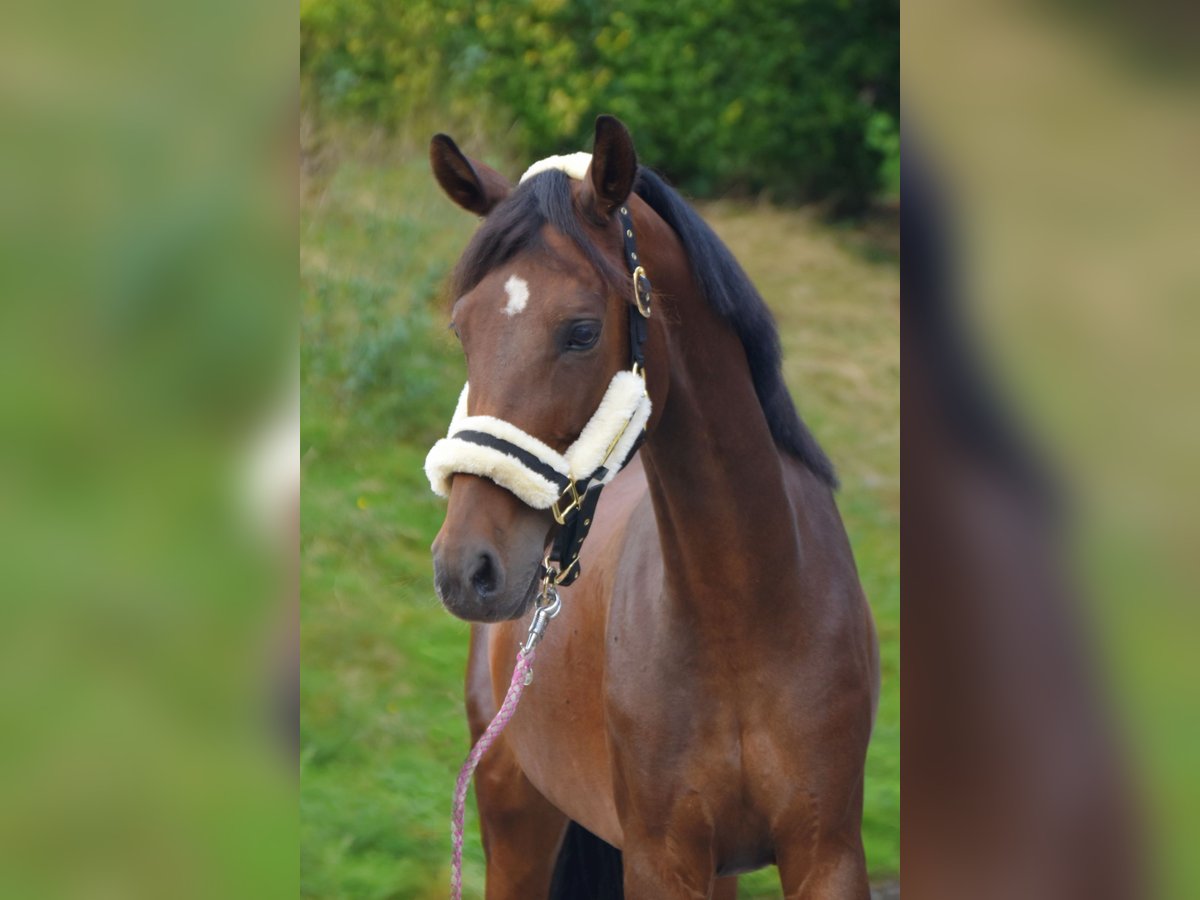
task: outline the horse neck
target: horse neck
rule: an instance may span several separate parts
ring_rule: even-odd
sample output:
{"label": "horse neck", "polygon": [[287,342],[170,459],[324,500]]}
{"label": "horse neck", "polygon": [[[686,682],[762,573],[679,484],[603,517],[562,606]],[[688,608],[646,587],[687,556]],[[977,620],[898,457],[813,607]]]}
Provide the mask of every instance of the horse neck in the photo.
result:
{"label": "horse neck", "polygon": [[814,478],[802,479],[804,497],[793,504],[781,459],[755,391],[743,346],[734,331],[711,310],[684,261],[654,268],[656,294],[666,294],[662,342],[652,344],[661,352],[665,342],[665,361],[648,355],[647,367],[667,366],[668,387],[664,404],[642,452],[662,548],[667,596],[691,617],[707,615],[726,620],[727,626],[746,619],[747,606],[759,598],[768,603],[774,584],[799,582],[803,536],[810,530],[804,516],[833,502],[829,491]]}

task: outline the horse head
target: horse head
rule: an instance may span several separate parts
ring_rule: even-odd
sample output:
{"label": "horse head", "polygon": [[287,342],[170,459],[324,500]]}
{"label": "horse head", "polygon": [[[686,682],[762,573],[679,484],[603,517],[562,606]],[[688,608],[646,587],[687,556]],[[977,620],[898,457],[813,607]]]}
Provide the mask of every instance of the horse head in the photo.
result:
{"label": "horse head", "polygon": [[451,323],[466,356],[468,379],[450,433],[432,450],[426,467],[435,489],[449,497],[446,518],[432,546],[437,594],[449,612],[468,621],[495,622],[522,617],[535,599],[548,547],[555,534],[564,474],[571,484],[599,461],[610,479],[646,423],[650,405],[636,365],[630,375],[632,292],[624,235],[638,163],[630,134],[618,120],[604,115],[597,120],[593,153],[550,158],[532,166],[514,189],[502,175],[463,154],[447,135],[435,135],[430,151],[433,174],[449,198],[484,219],[454,272]]}

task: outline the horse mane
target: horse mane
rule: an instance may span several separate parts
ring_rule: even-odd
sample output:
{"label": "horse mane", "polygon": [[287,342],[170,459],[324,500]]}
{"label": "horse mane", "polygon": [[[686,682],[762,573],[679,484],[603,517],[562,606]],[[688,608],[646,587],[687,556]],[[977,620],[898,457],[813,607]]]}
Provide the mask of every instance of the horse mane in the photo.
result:
{"label": "horse mane", "polygon": [[837,487],[837,478],[833,465],[797,413],[782,376],[782,351],[776,324],[765,302],[732,253],[693,208],[657,174],[640,165],[634,190],[676,233],[683,245],[693,272],[710,306],[737,333],[744,347],[756,393],[775,443],[804,464],[828,486]]}
{"label": "horse mane", "polygon": [[[767,305],[734,256],[691,206],[654,171],[639,165],[634,191],[674,230],[683,245],[695,277],[709,305],[740,337],[750,368],[753,384],[775,445],[799,460],[829,487],[838,487],[833,465],[797,413],[781,373],[782,353],[777,327]],[[617,290],[625,289],[628,275],[617,267],[592,243],[575,210],[567,174],[553,169],[530,178],[491,211],[469,243],[452,276],[451,287],[455,297],[465,294],[490,272],[523,251],[545,249],[541,234],[547,223],[574,242],[600,276]]]}

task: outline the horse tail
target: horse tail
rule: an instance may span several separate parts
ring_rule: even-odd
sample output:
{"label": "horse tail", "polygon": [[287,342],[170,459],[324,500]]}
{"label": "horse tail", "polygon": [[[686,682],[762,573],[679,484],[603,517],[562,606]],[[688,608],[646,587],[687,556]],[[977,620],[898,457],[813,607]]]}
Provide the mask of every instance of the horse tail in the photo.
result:
{"label": "horse tail", "polygon": [[591,833],[572,820],[568,825],[556,862],[548,900],[623,900],[623,871],[621,851]]}

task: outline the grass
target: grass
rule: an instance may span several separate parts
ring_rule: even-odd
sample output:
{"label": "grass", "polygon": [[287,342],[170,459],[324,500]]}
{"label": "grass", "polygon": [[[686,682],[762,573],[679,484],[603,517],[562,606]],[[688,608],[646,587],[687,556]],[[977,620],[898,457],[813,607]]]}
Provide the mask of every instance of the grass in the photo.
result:
{"label": "grass", "polygon": [[[448,882],[450,791],[469,742],[461,704],[468,627],[442,611],[432,592],[428,550],[444,508],[429,491],[420,467],[425,451],[447,420],[464,375],[456,347],[445,332],[438,291],[475,223],[440,195],[421,155],[389,151],[328,162],[325,176],[307,183],[301,221],[303,417],[302,582],[302,717],[301,865],[303,895],[324,898],[441,898]],[[873,878],[892,876],[899,867],[899,431],[898,262],[862,229],[832,229],[805,213],[754,205],[712,204],[700,209],[729,243],[777,312],[785,347],[786,373],[801,411],[840,468],[844,486],[838,498],[881,636],[885,686],[868,763],[864,836]],[[465,895],[482,897],[483,861],[470,810]],[[741,897],[779,897],[775,872],[766,870],[742,879]]]}

